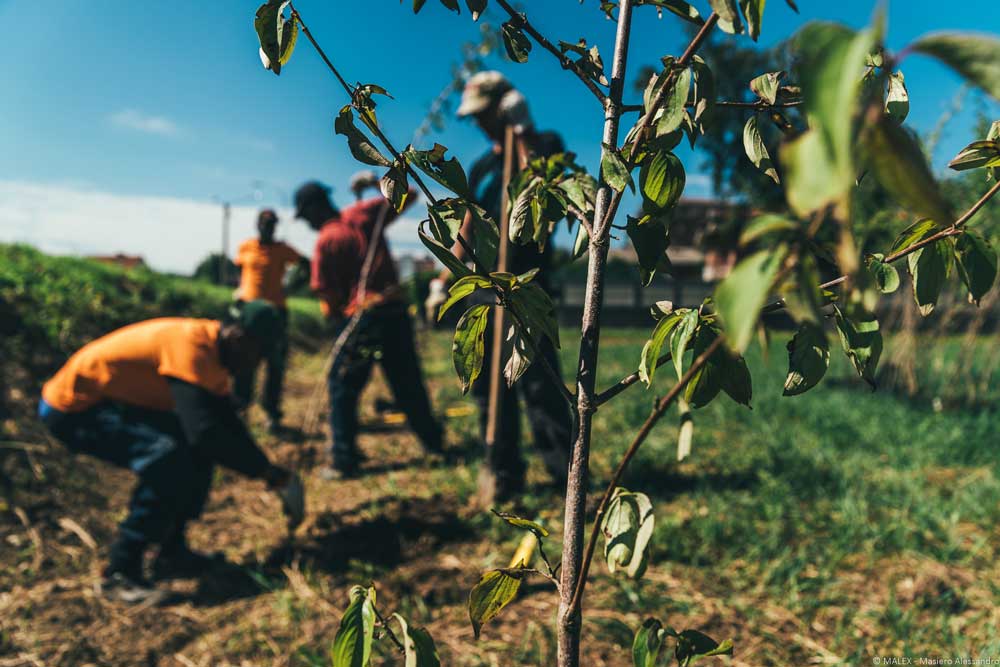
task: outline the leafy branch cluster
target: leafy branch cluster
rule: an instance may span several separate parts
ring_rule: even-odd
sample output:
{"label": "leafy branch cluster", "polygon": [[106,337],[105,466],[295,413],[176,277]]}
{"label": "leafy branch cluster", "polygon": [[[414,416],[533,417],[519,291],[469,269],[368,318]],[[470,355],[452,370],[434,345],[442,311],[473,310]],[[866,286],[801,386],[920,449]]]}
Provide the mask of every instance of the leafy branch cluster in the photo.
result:
{"label": "leafy branch cluster", "polygon": [[[724,394],[749,408],[753,394],[751,373],[742,355],[756,335],[767,330],[762,315],[785,310],[797,327],[788,344],[788,372],[783,392],[791,397],[814,388],[824,377],[830,361],[829,322],[858,375],[873,386],[884,339],[875,312],[880,295],[898,290],[902,282],[894,263],[906,258],[915,301],[923,315],[931,314],[953,269],[976,305],[997,280],[997,252],[966,224],[1000,188],[997,182],[963,215],[954,216],[913,133],[903,126],[910,103],[900,64],[913,53],[935,58],[993,97],[1000,98],[1000,41],[981,35],[942,33],[924,36],[896,54],[884,49],[884,18],[862,31],[831,23],[809,23],[791,40],[797,63],[793,72],[762,72],[747,83],[756,101],[717,100],[712,66],[696,54],[714,29],[758,39],[763,21],[764,0],[707,0],[711,11],[706,17],[684,0],[624,0],[600,3],[600,10],[618,23],[609,77],[596,45],[548,40],[527,17],[504,0],[495,1],[508,17],[500,29],[510,59],[526,63],[536,43],[593,93],[605,118],[599,172],[594,177],[569,153],[531,158],[509,183],[509,237],[514,243],[544,245],[560,221],[576,228],[575,258],[588,254],[588,281],[575,390],[557,385],[577,415],[567,491],[561,563],[553,568],[541,545],[549,533],[537,523],[500,512],[501,519],[534,535],[545,569],[530,568],[530,556],[484,574],[470,595],[469,614],[476,634],[514,598],[525,576],[540,576],[552,582],[559,595],[559,665],[579,665],[582,597],[597,544],[603,536],[609,572],[639,579],[646,568],[654,518],[649,498],[618,486],[630,461],[672,404],[680,406],[679,455],[691,449],[692,413]],[[395,149],[378,124],[374,96],[389,94],[377,84],[347,84],[289,1],[271,0],[258,9],[256,22],[264,65],[277,74],[290,57],[299,27],[351,98],[334,123],[357,161],[386,169],[380,188],[391,204],[401,211],[413,181],[427,198],[427,216],[417,231],[422,242],[456,277],[442,314],[476,291],[487,290],[496,298],[467,308],[455,328],[453,364],[465,392],[481,373],[488,312],[498,306],[510,314],[504,374],[511,385],[535,360],[542,337],[559,346],[554,306],[531,271],[520,275],[491,271],[499,247],[498,223],[474,202],[464,168],[444,147]],[[742,137],[748,160],[780,188],[786,205],[753,219],[740,236],[742,258],[704,303],[687,306],[662,302],[652,309],[656,322],[638,357],[637,370],[600,392],[596,386],[603,277],[611,233],[626,187],[641,196],[641,209],[623,225],[636,251],[642,283],[671,268],[667,257],[674,210],[686,184],[685,169],[673,151],[685,137],[693,147],[719,113],[749,112]],[[652,388],[659,367],[671,361],[677,380],[659,400],[623,455],[605,490],[587,542],[583,543],[591,424],[596,409],[638,382]],[[643,5],[664,10],[699,28],[681,55],[663,55],[638,104],[624,104],[623,93],[631,25]],[[851,203],[860,181],[872,178],[915,218],[885,253],[860,254],[852,234]],[[732,652],[732,642],[717,642],[695,630],[675,631],[650,618],[635,633],[633,664],[654,666],[667,639],[674,641],[674,657],[681,666],[698,657]],[[983,169],[990,180],[1000,171],[1000,121],[983,138],[970,144],[949,164],[954,170]],[[375,617],[374,592],[354,589],[351,635],[370,642],[367,617]],[[620,118],[632,111],[639,116],[619,142]],[[486,8],[489,0],[465,0],[474,21]],[[435,198],[424,178],[447,189],[449,197]],[[450,251],[457,242],[471,260],[471,268]],[[767,120],[779,129],[776,141],[762,130]],[[462,12],[457,0],[440,0],[449,11]],[[436,658],[418,657],[414,664],[437,664]],[[474,232],[468,239],[460,231],[467,220]],[[414,13],[423,9],[426,0],[414,0]]]}

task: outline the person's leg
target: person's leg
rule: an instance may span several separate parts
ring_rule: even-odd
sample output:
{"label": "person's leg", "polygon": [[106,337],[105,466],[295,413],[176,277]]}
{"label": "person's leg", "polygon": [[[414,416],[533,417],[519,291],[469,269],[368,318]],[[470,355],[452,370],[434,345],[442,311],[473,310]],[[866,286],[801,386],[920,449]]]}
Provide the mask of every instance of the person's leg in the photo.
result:
{"label": "person's leg", "polygon": [[[535,446],[541,455],[547,470],[555,482],[563,484],[566,480],[572,436],[572,417],[569,409],[559,390],[543,367],[540,358],[536,360],[514,385],[523,398]],[[540,346],[542,355],[548,360],[553,369],[559,372],[559,361],[557,351],[548,339],[543,339]]]}
{"label": "person's leg", "polygon": [[439,422],[434,418],[423,377],[415,344],[411,319],[403,307],[382,307],[375,316],[382,349],[381,364],[397,405],[406,415],[410,427],[418,437],[426,451],[435,452],[442,450],[443,430]]}
{"label": "person's leg", "polygon": [[269,416],[272,427],[280,425],[282,416],[281,403],[282,391],[289,349],[288,332],[288,310],[283,308],[279,310],[282,326],[274,347],[267,359],[266,370],[266,379],[262,399],[262,405]]}
{"label": "person's leg", "polygon": [[372,363],[368,317],[363,315],[349,342],[344,345],[331,368],[328,381],[333,468],[344,474],[356,474],[359,456],[356,443],[358,428],[358,400],[370,374]]}
{"label": "person's leg", "polygon": [[489,419],[490,369],[492,354],[492,321],[487,328],[484,338],[485,350],[482,372],[471,389],[479,409],[480,434],[485,450],[486,468],[493,477],[492,482],[496,490],[492,494],[496,500],[504,500],[520,492],[523,488],[526,467],[521,453],[520,442],[521,435],[520,410],[515,392],[507,387],[506,379],[501,375],[499,387],[500,397],[500,411],[499,422],[495,439],[492,444],[487,441]]}
{"label": "person's leg", "polygon": [[80,413],[62,413],[41,407],[40,415],[53,434],[65,444],[70,451],[89,455],[135,472],[140,477],[133,493],[128,515],[120,525],[118,535],[110,550],[105,577],[120,573],[131,580],[142,581],[142,558],[147,547],[161,541],[176,523],[182,508],[188,506],[187,494],[198,488],[190,479],[194,466],[178,420],[172,413],[144,410],[106,402]]}

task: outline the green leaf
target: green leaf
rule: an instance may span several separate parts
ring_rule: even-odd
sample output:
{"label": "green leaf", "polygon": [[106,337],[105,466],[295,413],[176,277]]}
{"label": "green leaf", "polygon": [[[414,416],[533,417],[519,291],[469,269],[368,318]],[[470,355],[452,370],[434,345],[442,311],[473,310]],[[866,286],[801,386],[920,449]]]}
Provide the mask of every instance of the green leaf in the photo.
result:
{"label": "green leaf", "polygon": [[431,150],[420,151],[409,147],[403,154],[407,161],[418,168],[443,186],[462,197],[466,198],[471,197],[465,173],[457,158],[444,159],[444,156],[448,149],[443,145],[436,143]]}
{"label": "green leaf", "polygon": [[830,204],[845,204],[855,184],[856,175],[853,128],[858,104],[862,70],[875,42],[874,32],[870,30],[857,33],[843,26],[829,23],[812,23],[803,28],[795,38],[801,60],[800,72],[804,107],[811,129],[783,147],[780,152],[787,198],[794,212],[801,217],[807,217],[815,211]]}
{"label": "green leaf", "polygon": [[522,582],[522,578],[497,570],[493,570],[483,574],[479,581],[470,593],[468,606],[470,618],[476,639],[478,639],[483,625],[497,616],[502,609],[514,599]]}
{"label": "green leaf", "polygon": [[[690,404],[692,408],[701,408],[710,403],[717,395],[722,387],[721,369],[716,361],[720,354],[716,351],[695,374],[685,388],[684,400]],[[703,325],[697,329],[692,350],[693,359],[700,357],[717,337],[718,333],[709,326]]]}
{"label": "green leaf", "polygon": [[457,13],[460,13],[460,9],[458,4],[458,0],[440,0],[441,4],[448,9]]}
{"label": "green leaf", "polygon": [[647,618],[636,632],[632,647],[633,667],[655,667],[661,650],[666,633],[659,620],[652,618]]}
{"label": "green leaf", "polygon": [[393,165],[385,174],[380,181],[380,190],[383,195],[390,203],[397,212],[401,212],[405,206],[409,191],[406,175],[400,166]]}
{"label": "green leaf", "polygon": [[418,14],[425,4],[427,0],[413,0],[413,10],[414,14]]}
{"label": "green leaf", "polygon": [[466,4],[472,16],[473,21],[477,21],[480,16],[485,10],[489,0],[466,0]]}
{"label": "green leaf", "polygon": [[[644,107],[646,111],[654,113],[655,133],[656,137],[663,137],[679,129],[685,117],[685,106],[687,102],[691,84],[691,71],[686,67],[678,70],[673,67],[673,58],[664,58],[665,69],[657,76],[651,79],[644,94]],[[660,103],[655,109],[651,106],[663,87],[670,85],[663,95]],[[673,71],[674,76],[670,76]]]}
{"label": "green leaf", "polygon": [[900,124],[904,121],[908,114],[910,104],[903,73],[900,71],[890,73],[888,80],[888,89],[885,106],[885,110],[888,115],[895,123]]}
{"label": "green leaf", "polygon": [[782,172],[787,200],[792,211],[800,217],[807,218],[814,212],[831,204],[842,200],[853,185],[855,177],[852,173],[838,167],[834,162],[817,130],[808,130],[793,141],[783,144],[778,151],[783,168]]}
{"label": "green leaf", "polygon": [[424,231],[425,220],[420,223],[418,227],[418,236],[426,248],[454,274],[459,277],[467,276],[473,273],[467,266],[451,253],[450,249],[444,246],[439,242]]}
{"label": "green leaf", "polygon": [[820,282],[819,274],[813,254],[803,251],[794,269],[793,279],[785,281],[779,290],[784,300],[786,309],[796,323],[810,322],[816,324],[821,324],[823,317],[821,309],[823,305],[823,298],[818,286]]}
{"label": "green leaf", "polygon": [[419,627],[410,628],[404,618],[399,613],[395,613],[391,616],[399,623],[401,630],[401,640],[404,650],[404,667],[440,667],[440,659],[435,645],[432,638],[425,628]]}
{"label": "green leaf", "polygon": [[896,291],[900,284],[900,279],[897,271],[892,264],[884,261],[884,256],[880,253],[875,253],[870,259],[868,263],[868,268],[874,279],[877,286],[882,293],[891,293]]}
{"label": "green leaf", "polygon": [[952,249],[951,244],[948,240],[944,239],[930,244],[914,252],[907,257],[909,270],[912,280],[914,297],[922,316],[927,316],[933,311],[942,289],[950,271],[952,258]]}
{"label": "green leaf", "polygon": [[430,217],[430,226],[433,237],[446,247],[452,247],[463,223],[469,206],[464,200],[457,198],[439,199],[436,204],[428,204],[428,213]]}
{"label": "green leaf", "polygon": [[745,246],[762,239],[774,236],[781,237],[796,233],[801,230],[801,225],[796,221],[781,215],[766,213],[755,218],[743,228],[738,245]]}
{"label": "green leaf", "polygon": [[542,287],[534,283],[518,285],[510,295],[510,305],[525,322],[535,336],[539,331],[548,338],[558,350],[560,346],[555,306],[551,298]]}
{"label": "green leaf", "polygon": [[675,657],[680,665],[687,665],[697,658],[721,655],[731,655],[733,650],[732,640],[726,640],[720,644],[700,631],[689,629],[681,632],[677,635],[677,643],[675,649]]}
{"label": "green leaf", "polygon": [[704,21],[700,16],[699,12],[692,6],[683,0],[639,0],[635,5],[653,5],[660,9],[665,9],[673,13],[681,18],[699,26],[703,25]]}
{"label": "green leaf", "polygon": [[461,278],[454,283],[449,289],[449,297],[441,306],[438,312],[438,322],[442,319],[444,315],[452,306],[479,289],[492,289],[492,281],[478,275],[470,275]]}
{"label": "green leaf", "polygon": [[350,592],[351,602],[345,611],[333,643],[331,653],[332,667],[369,667],[375,622],[374,601],[369,591],[359,586],[354,586]]}
{"label": "green leaf", "polygon": [[980,168],[995,167],[1000,166],[1000,141],[992,140],[974,141],[967,146],[948,164],[949,168],[958,171]]}
{"label": "green leaf", "polygon": [[472,242],[475,253],[484,266],[492,267],[496,264],[499,248],[499,233],[497,225],[482,208],[474,204],[468,204],[468,210],[471,214],[472,230]]}
{"label": "green leaf", "polygon": [[774,280],[787,255],[787,248],[782,245],[773,250],[760,251],[741,260],[717,287],[714,296],[716,308],[726,328],[728,346],[736,352],[741,353],[749,345],[760,311],[773,287]]}
{"label": "green leaf", "polygon": [[931,219],[921,219],[911,225],[898,235],[891,248],[891,254],[895,254],[908,248],[936,233],[940,231],[940,227]]}
{"label": "green leaf", "polygon": [[656,270],[668,265],[665,253],[669,244],[666,215],[646,216],[645,223],[631,216],[627,217],[626,231],[636,251],[642,279],[643,285],[649,285]]}
{"label": "green leaf", "polygon": [[515,384],[534,361],[534,349],[529,343],[529,339],[534,339],[530,332],[522,331],[515,322],[509,326],[508,333],[503,339],[502,355],[507,357],[507,361],[504,366],[503,373],[509,389]]}
{"label": "green leaf", "polygon": [[631,179],[628,168],[618,151],[612,146],[605,145],[602,155],[601,162],[601,171],[602,179],[611,187],[618,192],[622,192]]}
{"label": "green leaf", "polygon": [[709,3],[714,12],[719,15],[718,27],[729,34],[737,34],[742,32],[742,25],[736,3],[736,0],[709,0]]}
{"label": "green leaf", "polygon": [[865,150],[868,157],[868,163],[876,177],[889,194],[900,204],[917,214],[937,220],[953,220],[952,214],[932,174],[923,152],[913,136],[905,129],[884,115],[866,129],[864,142]]}
{"label": "green leaf", "polygon": [[978,306],[982,298],[992,287],[996,279],[998,268],[997,253],[986,239],[976,234],[969,232],[965,232],[957,238],[955,253],[959,274],[969,293],[969,300]]}
{"label": "green leaf", "polygon": [[748,33],[753,41],[757,41],[760,34],[764,8],[766,0],[739,0],[739,4],[746,22],[748,29]]}
{"label": "green leaf", "polygon": [[700,124],[702,132],[704,134],[705,125],[711,121],[714,112],[716,99],[716,89],[714,76],[711,69],[703,59],[697,55],[692,57],[691,65],[692,75],[692,98],[694,106],[692,118],[694,122]]}
{"label": "green leaf", "polygon": [[348,105],[341,109],[334,123],[335,133],[343,135],[347,137],[349,148],[355,159],[366,164],[376,166],[393,167],[391,163],[354,124],[352,108]]}
{"label": "green leaf", "polygon": [[680,313],[672,312],[659,320],[650,337],[645,344],[641,353],[638,371],[640,380],[649,388],[656,370],[656,363],[663,345],[667,337],[681,321],[682,317]]}
{"label": "green leaf", "polygon": [[623,488],[617,487],[607,509],[601,527],[605,540],[605,555],[609,571],[613,574],[617,571],[623,571],[629,578],[636,579],[641,578],[645,571],[648,560],[647,547],[653,532],[654,524],[653,507],[648,497],[642,493],[629,492]]}
{"label": "green leaf", "polygon": [[640,171],[640,189],[645,199],[649,212],[659,211],[672,207],[680,197],[684,189],[686,179],[683,166],[680,161],[673,153],[664,151],[656,153],[644,163]]}
{"label": "green leaf", "polygon": [[993,35],[959,32],[942,32],[928,35],[917,40],[911,47],[913,51],[933,56],[956,71],[969,82],[981,88],[995,99],[1000,100],[1000,41]]}
{"label": "green leaf", "polygon": [[780,179],[761,137],[758,126],[758,117],[755,113],[749,117],[744,127],[743,138],[744,148],[747,156],[757,168],[772,179],[775,183],[780,184]]}
{"label": "green leaf", "polygon": [[681,321],[673,332],[670,338],[670,350],[678,381],[683,375],[683,359],[685,353],[699,322],[699,316],[698,311],[691,309],[683,309],[674,312],[682,314]]}
{"label": "green leaf", "polygon": [[819,383],[825,374],[829,365],[830,356],[828,340],[822,327],[814,324],[803,324],[787,345],[789,361],[789,370],[784,386],[783,396],[792,396],[804,393]]}
{"label": "green leaf", "polygon": [[843,348],[858,374],[875,389],[876,385],[875,380],[875,372],[883,347],[883,341],[878,322],[874,315],[856,306],[848,309],[849,317],[838,306],[834,304],[835,319]]}
{"label": "green leaf", "polygon": [[496,510],[497,509],[490,509],[493,513],[502,519],[507,523],[512,526],[532,532],[538,538],[546,537],[550,534],[546,529],[536,522],[528,520],[513,514]]}
{"label": "green leaf", "polygon": [[480,304],[472,307],[465,312],[456,327],[452,350],[453,362],[461,383],[463,393],[467,393],[474,382],[481,372],[484,355],[484,342],[483,337],[487,324],[490,305],[486,304]]}
{"label": "green leaf", "polygon": [[532,48],[532,44],[520,28],[508,21],[502,24],[501,29],[504,44],[508,57],[512,60],[519,63],[525,63]]}
{"label": "green leaf", "polygon": [[766,73],[756,77],[750,81],[749,86],[752,91],[761,99],[771,106],[776,103],[781,80],[785,75],[784,71]]}
{"label": "green leaf", "polygon": [[716,361],[721,370],[721,389],[734,401],[749,408],[752,397],[752,379],[745,360],[742,356],[732,356],[724,349],[712,356],[719,357]]}
{"label": "green leaf", "polygon": [[[282,56],[286,51],[289,57],[294,46],[294,39],[297,35],[297,28],[292,21],[287,21],[283,16],[284,9],[289,4],[289,0],[269,0],[258,8],[255,14],[254,26],[257,33],[260,45],[261,59],[265,68],[273,71],[276,75],[280,74],[281,66],[288,60],[282,61]],[[291,27],[285,28],[288,22],[293,23]]]}

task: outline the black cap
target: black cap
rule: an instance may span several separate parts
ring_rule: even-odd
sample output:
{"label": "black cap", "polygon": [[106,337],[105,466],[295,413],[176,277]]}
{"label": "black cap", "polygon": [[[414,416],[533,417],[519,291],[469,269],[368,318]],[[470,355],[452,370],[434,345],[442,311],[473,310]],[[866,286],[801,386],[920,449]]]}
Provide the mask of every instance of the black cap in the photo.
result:
{"label": "black cap", "polygon": [[327,186],[317,181],[311,181],[304,184],[297,189],[294,195],[293,200],[295,208],[295,218],[301,218],[303,209],[309,205],[315,203],[330,203],[329,196],[332,190]]}
{"label": "black cap", "polygon": [[278,217],[275,211],[269,208],[266,208],[261,210],[258,214],[258,224],[267,223],[278,223]]}

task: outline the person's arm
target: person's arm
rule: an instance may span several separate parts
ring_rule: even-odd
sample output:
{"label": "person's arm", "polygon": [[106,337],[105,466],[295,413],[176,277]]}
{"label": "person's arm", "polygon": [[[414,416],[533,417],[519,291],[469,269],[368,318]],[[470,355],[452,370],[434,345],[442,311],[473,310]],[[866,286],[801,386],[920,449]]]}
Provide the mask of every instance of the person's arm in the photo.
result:
{"label": "person's arm", "polygon": [[257,445],[227,398],[214,394],[200,386],[169,376],[167,380],[174,403],[174,410],[180,420],[183,431],[190,446],[199,450],[213,461],[251,478],[266,480],[270,486],[280,486],[287,478],[287,472],[271,464],[267,457]]}
{"label": "person's arm", "polygon": [[344,245],[345,239],[334,239],[317,246],[311,269],[310,287],[322,300],[326,307],[325,315],[331,319],[339,319],[343,317],[343,310],[349,302],[351,280],[357,273],[351,273],[352,267],[359,261],[357,257],[350,257],[351,253],[345,251]]}

